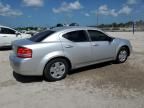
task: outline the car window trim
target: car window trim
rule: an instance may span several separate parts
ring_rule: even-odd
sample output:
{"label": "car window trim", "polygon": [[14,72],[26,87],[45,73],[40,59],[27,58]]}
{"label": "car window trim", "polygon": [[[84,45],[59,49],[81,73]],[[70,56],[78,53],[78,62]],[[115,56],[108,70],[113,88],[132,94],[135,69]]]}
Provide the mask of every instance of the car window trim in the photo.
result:
{"label": "car window trim", "polygon": [[89,37],[89,40],[92,42],[98,42],[102,41],[103,42],[108,41],[110,40],[104,40],[106,41],[102,40],[93,41],[91,38],[89,31],[94,31],[102,33],[107,37],[112,39],[112,38],[103,32],[99,30],[93,30],[87,29],[89,30],[86,30]]}
{"label": "car window trim", "polygon": [[[78,30],[74,30],[66,32],[62,34],[62,37],[67,40],[74,43],[81,43],[90,42],[90,39],[88,35],[86,30],[80,30],[82,29]],[[64,37],[64,35],[71,32],[75,32],[76,31],[83,31],[84,32],[87,39],[87,41],[78,42],[72,41]]]}
{"label": "car window trim", "polygon": [[10,30],[14,32],[14,34],[6,33],[4,33],[0,32],[1,34],[5,34],[12,35],[16,34],[16,31],[10,28],[4,27],[0,27],[2,29],[0,30],[5,29]]}

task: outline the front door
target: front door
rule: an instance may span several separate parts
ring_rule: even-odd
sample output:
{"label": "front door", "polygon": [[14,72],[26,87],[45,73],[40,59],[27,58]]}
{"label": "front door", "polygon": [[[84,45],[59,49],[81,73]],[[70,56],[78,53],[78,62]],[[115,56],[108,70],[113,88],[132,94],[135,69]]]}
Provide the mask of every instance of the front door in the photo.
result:
{"label": "front door", "polygon": [[91,39],[92,51],[92,57],[94,61],[98,61],[110,59],[113,59],[115,55],[115,45],[112,41],[112,38],[109,37],[105,34],[99,31],[93,30],[88,30],[89,35]]}

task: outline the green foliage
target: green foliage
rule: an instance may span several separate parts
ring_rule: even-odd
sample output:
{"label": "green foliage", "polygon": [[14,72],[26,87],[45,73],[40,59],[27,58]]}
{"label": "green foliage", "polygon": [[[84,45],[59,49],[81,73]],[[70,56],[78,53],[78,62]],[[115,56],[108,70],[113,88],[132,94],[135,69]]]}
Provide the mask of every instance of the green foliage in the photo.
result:
{"label": "green foliage", "polygon": [[98,26],[99,28],[110,27],[131,27],[133,24],[134,22],[136,26],[144,26],[144,21],[142,20],[140,20],[135,22],[131,21],[124,23],[117,23],[115,22],[111,24],[101,24]]}

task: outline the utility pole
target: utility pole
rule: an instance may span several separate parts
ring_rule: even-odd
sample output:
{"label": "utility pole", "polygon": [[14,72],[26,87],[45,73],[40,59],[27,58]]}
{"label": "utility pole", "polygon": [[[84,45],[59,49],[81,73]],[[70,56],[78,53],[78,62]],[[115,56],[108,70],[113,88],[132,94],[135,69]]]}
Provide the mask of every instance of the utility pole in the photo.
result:
{"label": "utility pole", "polygon": [[96,13],[97,21],[97,28],[99,24],[99,16],[98,9]]}
{"label": "utility pole", "polygon": [[134,20],[132,25],[133,31],[133,35],[135,32],[135,24]]}

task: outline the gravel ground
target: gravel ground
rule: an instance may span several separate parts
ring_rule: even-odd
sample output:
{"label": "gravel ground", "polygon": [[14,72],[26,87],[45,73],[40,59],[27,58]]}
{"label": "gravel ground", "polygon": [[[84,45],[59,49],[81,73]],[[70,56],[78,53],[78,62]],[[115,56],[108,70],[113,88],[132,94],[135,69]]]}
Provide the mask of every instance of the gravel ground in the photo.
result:
{"label": "gravel ground", "polygon": [[54,82],[49,82],[45,81],[42,77],[23,77],[13,73],[11,66],[10,68],[8,57],[11,50],[1,50],[0,53],[0,108],[42,108],[40,107],[47,108],[97,108],[143,108],[144,106],[144,47],[144,35],[143,37],[144,32],[139,32],[134,34],[127,32],[109,32],[110,35],[128,39],[131,41],[134,50],[132,54],[126,63],[122,64],[113,64],[110,62],[100,64],[87,67],[72,71],[67,77],[66,79],[60,81]]}

